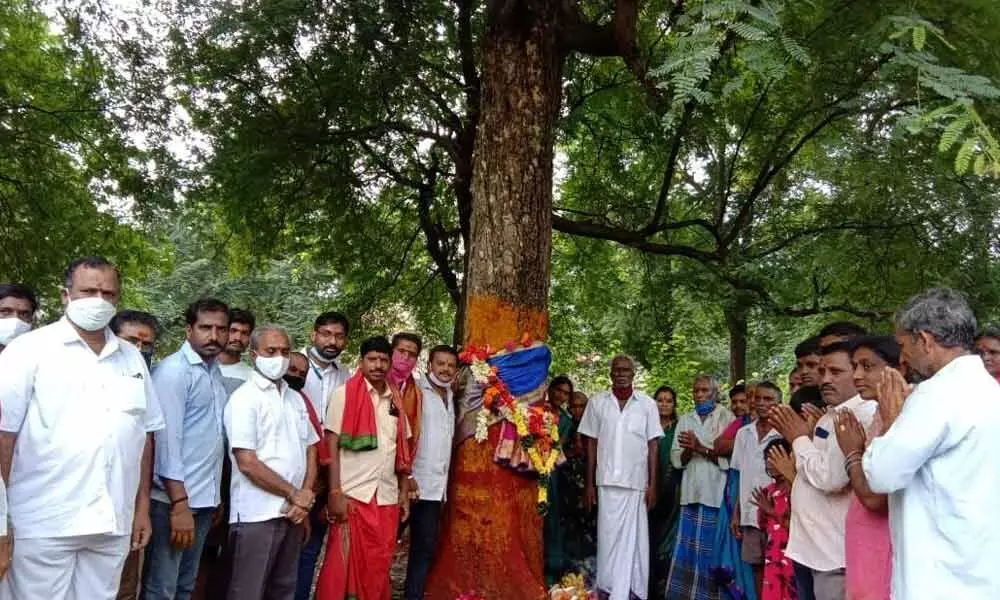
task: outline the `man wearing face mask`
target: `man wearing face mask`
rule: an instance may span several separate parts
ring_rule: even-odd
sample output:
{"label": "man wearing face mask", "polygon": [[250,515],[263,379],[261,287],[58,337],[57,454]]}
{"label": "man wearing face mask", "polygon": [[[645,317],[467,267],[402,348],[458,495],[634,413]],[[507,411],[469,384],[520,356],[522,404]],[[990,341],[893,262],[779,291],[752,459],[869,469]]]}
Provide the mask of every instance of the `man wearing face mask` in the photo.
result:
{"label": "man wearing face mask", "polygon": [[405,587],[405,600],[421,600],[424,596],[426,580],[437,548],[442,506],[445,501],[455,425],[455,410],[452,384],[457,370],[458,354],[451,346],[439,345],[430,350],[427,376],[417,382],[422,391],[421,420],[423,424],[423,432],[418,442],[413,464],[413,477],[420,494],[411,511],[411,542]]}
{"label": "man wearing face mask", "polygon": [[130,343],[138,349],[145,360],[149,368],[154,354],[156,341],[159,329],[159,323],[155,316],[145,312],[132,310],[125,310],[116,314],[109,326],[118,337]]}
{"label": "man wearing face mask", "polygon": [[415,333],[401,332],[392,336],[392,353],[390,369],[387,375],[387,380],[399,389],[401,396],[404,411],[410,424],[412,436],[410,442],[411,456],[415,455],[421,430],[422,412],[422,388],[416,383],[413,372],[422,348],[422,339]]}
{"label": "man wearing face mask", "polygon": [[213,520],[213,513],[220,506],[224,447],[222,415],[228,394],[217,360],[228,340],[229,320],[227,305],[218,300],[207,298],[192,303],[185,312],[186,340],[181,349],[158,363],[152,377],[163,409],[166,425],[164,430],[156,435],[155,474],[152,506],[153,536],[145,557],[147,563],[143,580],[143,597],[147,600],[187,600],[193,592],[203,547]]}
{"label": "man wearing face mask", "polygon": [[317,413],[321,419],[325,419],[328,398],[335,390],[346,382],[351,375],[338,359],[347,345],[349,326],[347,318],[339,312],[329,310],[316,318],[311,336],[311,345],[307,352],[310,364],[304,389],[313,403]]}
{"label": "man wearing face mask", "polygon": [[320,438],[309,422],[309,415],[300,395],[283,380],[289,368],[290,340],[286,329],[275,325],[261,325],[251,336],[251,359],[255,370],[246,382],[234,392],[225,409],[224,420],[234,467],[231,486],[230,543],[233,560],[228,600],[291,600],[295,594],[298,562],[309,512],[315,500],[312,486],[316,471],[316,444]]}
{"label": "man wearing face mask", "polygon": [[[348,380],[349,373],[338,359],[346,346],[349,327],[348,319],[340,312],[330,311],[322,314],[315,320],[308,355],[308,363],[302,392],[312,402],[314,411],[322,423],[325,419],[328,400],[331,394]],[[304,546],[300,560],[298,580],[295,600],[310,600],[317,561],[321,552],[327,527],[327,520],[324,515],[325,511],[326,494],[322,493],[310,516],[310,538]],[[326,477],[318,477],[317,481],[322,485]]]}
{"label": "man wearing face mask", "polygon": [[163,428],[163,416],[144,360],[136,348],[120,341],[108,327],[120,295],[120,277],[114,266],[104,258],[94,257],[74,260],[67,269],[63,294],[65,318],[15,339],[0,356],[0,402],[3,406],[0,439],[0,469],[9,483],[10,514],[17,543],[10,572],[11,596],[16,600],[84,598],[98,600],[111,600],[117,595],[122,568],[129,549],[139,550],[150,540],[149,499],[153,431]]}
{"label": "man wearing face mask", "polygon": [[31,289],[22,284],[12,283],[0,283],[0,352],[15,338],[31,330],[33,320],[38,308],[37,298]]}

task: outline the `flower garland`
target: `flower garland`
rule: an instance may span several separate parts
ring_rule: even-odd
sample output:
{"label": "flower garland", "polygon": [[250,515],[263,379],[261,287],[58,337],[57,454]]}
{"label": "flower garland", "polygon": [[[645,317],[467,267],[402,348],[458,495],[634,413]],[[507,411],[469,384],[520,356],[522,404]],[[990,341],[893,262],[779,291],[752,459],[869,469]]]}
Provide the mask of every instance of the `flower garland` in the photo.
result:
{"label": "flower garland", "polygon": [[[539,475],[537,502],[538,513],[544,516],[548,510],[548,485],[550,476],[558,463],[562,453],[559,443],[558,423],[554,415],[540,406],[529,406],[518,402],[498,375],[497,368],[485,362],[493,353],[489,345],[484,347],[466,346],[459,356],[460,360],[469,364],[474,378],[483,386],[483,408],[477,416],[475,439],[481,443],[487,439],[490,414],[497,415],[514,425],[521,446],[527,454],[532,467]],[[521,340],[522,347],[530,347],[534,342],[526,333]],[[513,341],[504,345],[508,353],[517,348]]]}

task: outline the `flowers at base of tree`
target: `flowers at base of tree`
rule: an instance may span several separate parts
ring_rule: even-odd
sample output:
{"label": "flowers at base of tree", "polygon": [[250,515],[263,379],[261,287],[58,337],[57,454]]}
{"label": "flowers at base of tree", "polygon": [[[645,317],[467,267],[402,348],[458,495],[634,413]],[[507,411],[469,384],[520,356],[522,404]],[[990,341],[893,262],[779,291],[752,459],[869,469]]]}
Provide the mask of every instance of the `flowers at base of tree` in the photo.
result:
{"label": "flowers at base of tree", "polygon": [[550,600],[597,600],[598,594],[594,591],[586,589],[584,578],[582,574],[569,574],[564,576],[560,582],[552,586],[549,590],[549,596]]}

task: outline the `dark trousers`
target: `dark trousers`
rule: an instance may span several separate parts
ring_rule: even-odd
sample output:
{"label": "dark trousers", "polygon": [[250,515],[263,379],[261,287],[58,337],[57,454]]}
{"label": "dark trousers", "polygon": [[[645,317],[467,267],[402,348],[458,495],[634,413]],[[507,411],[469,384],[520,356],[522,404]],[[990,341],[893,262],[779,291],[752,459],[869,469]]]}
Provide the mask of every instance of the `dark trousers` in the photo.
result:
{"label": "dark trousers", "polygon": [[311,528],[310,537],[302,548],[297,567],[298,573],[295,600],[309,600],[313,581],[319,557],[322,551],[324,540],[328,526],[325,516],[325,503],[317,502],[311,511],[309,516]]}
{"label": "dark trousers", "polygon": [[[409,520],[411,538],[404,597],[408,600],[422,600],[424,596],[425,586],[428,574],[434,560],[439,538],[442,502],[419,500],[412,506]],[[468,558],[474,561],[474,556]]]}
{"label": "dark trousers", "polygon": [[228,595],[228,600],[293,600],[296,587],[298,558],[302,548],[303,525],[294,525],[284,517],[256,523],[235,523],[230,525],[230,547],[233,557],[232,570]]}
{"label": "dark trousers", "polygon": [[813,572],[810,568],[793,561],[793,565],[798,595],[798,600],[816,600],[814,590]]}

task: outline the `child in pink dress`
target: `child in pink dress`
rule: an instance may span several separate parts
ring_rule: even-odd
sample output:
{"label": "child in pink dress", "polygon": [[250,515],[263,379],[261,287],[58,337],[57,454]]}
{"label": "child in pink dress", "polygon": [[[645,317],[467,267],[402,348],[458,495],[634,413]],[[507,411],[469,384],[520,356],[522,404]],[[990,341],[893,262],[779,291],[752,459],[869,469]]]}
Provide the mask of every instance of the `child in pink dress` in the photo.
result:
{"label": "child in pink dress", "polygon": [[[797,600],[797,591],[792,561],[784,556],[789,537],[790,505],[791,483],[771,466],[769,461],[767,471],[775,481],[764,489],[758,488],[754,493],[754,500],[759,509],[760,528],[766,534],[765,559],[763,574],[763,583],[761,600]],[[764,450],[766,460],[771,449],[777,446],[784,448],[786,452],[791,453],[791,447],[786,440],[773,440]]]}

